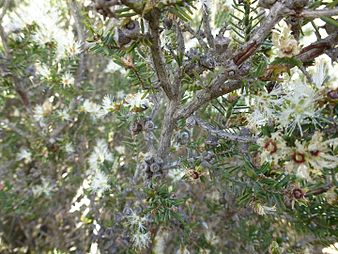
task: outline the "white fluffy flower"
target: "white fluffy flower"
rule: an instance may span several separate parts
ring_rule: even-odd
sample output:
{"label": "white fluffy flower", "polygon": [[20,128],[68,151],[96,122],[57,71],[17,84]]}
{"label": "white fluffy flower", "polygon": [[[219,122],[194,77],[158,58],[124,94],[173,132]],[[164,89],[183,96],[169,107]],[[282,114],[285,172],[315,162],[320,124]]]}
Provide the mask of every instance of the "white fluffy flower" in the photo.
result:
{"label": "white fluffy flower", "polygon": [[65,49],[68,56],[72,57],[77,55],[81,53],[82,44],[81,43],[77,41],[72,41],[74,42],[69,43],[66,48],[67,49]]}
{"label": "white fluffy flower", "polygon": [[62,109],[64,110],[60,110],[58,113],[59,116],[62,120],[69,121],[71,120],[71,118],[69,114],[69,111],[66,109]]}
{"label": "white fluffy flower", "polygon": [[150,102],[149,101],[144,94],[139,92],[140,93],[133,94],[129,94],[126,98],[125,100],[127,104],[127,106],[129,106],[132,111],[136,111],[148,108],[150,106]]}
{"label": "white fluffy flower", "polygon": [[338,139],[332,139],[325,141],[323,139],[322,133],[319,132],[315,132],[307,146],[307,159],[310,166],[315,169],[320,170],[324,168],[328,168],[332,169],[338,167],[338,157],[330,154],[330,145],[336,143],[338,143]]}
{"label": "white fluffy flower", "polygon": [[271,138],[267,137],[264,137],[257,140],[257,142],[261,147],[262,152],[260,155],[262,163],[263,162],[273,162],[274,164],[278,164],[278,163],[285,155],[287,148],[286,143],[282,137],[281,133],[280,132],[276,132],[271,134]]}
{"label": "white fluffy flower", "polygon": [[7,13],[4,18],[4,27],[6,32],[8,33],[15,30],[22,29],[27,25],[35,23],[38,27],[36,32],[33,37],[34,41],[44,47],[46,43],[53,41],[57,46],[57,59],[60,59],[68,55],[78,52],[78,43],[76,43],[74,39],[75,37],[70,26],[65,30],[66,24],[60,15],[59,8],[65,8],[67,4],[62,1],[58,1],[52,4],[50,0],[46,0],[42,1],[38,0],[31,0],[26,3],[22,3],[12,12]]}
{"label": "white fluffy flower", "polygon": [[91,187],[94,192],[99,194],[103,194],[102,193],[110,188],[109,181],[108,177],[102,172],[100,170],[96,170],[91,183]]}
{"label": "white fluffy flower", "polygon": [[312,79],[314,83],[318,89],[321,88],[321,87],[326,80],[327,79],[326,72],[326,67],[325,63],[323,59],[322,58],[316,66],[316,68],[314,74],[312,75]]}
{"label": "white fluffy flower", "polygon": [[54,188],[54,186],[49,183],[46,179],[42,179],[42,183],[41,185],[37,185],[32,188],[32,191],[34,196],[38,196],[43,195],[50,196],[50,195]]}
{"label": "white fluffy flower", "polygon": [[255,109],[248,117],[248,126],[252,128],[256,128],[262,126],[264,126],[268,121],[267,117],[261,112],[257,109]]}
{"label": "white fluffy flower", "polygon": [[27,163],[31,162],[32,158],[32,154],[28,149],[22,148],[21,148],[19,153],[17,155],[17,159],[18,161],[23,160]]}
{"label": "white fluffy flower", "polygon": [[47,100],[41,105],[36,105],[34,108],[33,113],[33,117],[34,117],[36,121],[40,123],[40,125],[44,126],[44,121],[45,117],[47,117],[52,112],[53,108],[51,103]]}
{"label": "white fluffy flower", "polygon": [[115,101],[112,96],[107,94],[108,95],[105,95],[103,99],[101,108],[102,114],[102,116],[104,116],[110,112],[114,112],[119,110],[123,103],[122,101]]}
{"label": "white fluffy flower", "polygon": [[36,64],[36,70],[37,74],[44,78],[44,79],[48,79],[50,77],[51,73],[49,67],[45,66],[47,65],[40,64]]}
{"label": "white fluffy flower", "polygon": [[104,140],[100,139],[97,142],[96,147],[95,145],[94,150],[91,154],[89,158],[89,162],[90,168],[91,170],[95,171],[100,168],[98,167],[105,161],[111,161],[113,160],[113,156],[111,152],[109,151],[108,146],[108,145]]}
{"label": "white fluffy flower", "polygon": [[112,96],[107,94],[108,95],[105,95],[103,99],[102,104],[103,109],[107,110],[108,112],[112,107],[114,102]]}
{"label": "white fluffy flower", "polygon": [[102,109],[107,112],[112,111],[110,110],[114,109],[114,105],[115,107],[114,101],[111,95],[105,95],[102,102]]}
{"label": "white fluffy flower", "polygon": [[133,246],[137,249],[142,249],[148,247],[148,246],[150,242],[150,233],[148,232],[144,233],[140,232],[137,232],[133,234],[132,237]]}
{"label": "white fluffy flower", "polygon": [[276,114],[276,109],[282,105],[283,101],[282,95],[285,93],[282,88],[282,86],[278,86],[268,93],[269,92],[264,91],[259,95],[254,96],[252,99],[248,99],[247,103],[251,105],[254,111],[248,116],[249,126],[255,128],[263,125],[274,118]]}
{"label": "white fluffy flower", "polygon": [[66,72],[62,75],[61,80],[62,83],[64,88],[73,86],[75,81],[74,77],[73,76],[70,72],[66,71],[68,72]]}
{"label": "white fluffy flower", "polygon": [[106,113],[104,110],[102,110],[101,106],[89,100],[85,100],[83,106],[84,111],[91,114],[94,119],[103,117]]}
{"label": "white fluffy flower", "polygon": [[67,154],[71,154],[75,152],[74,145],[73,147],[72,143],[67,143],[65,146],[65,150]]}
{"label": "white fluffy flower", "polygon": [[136,228],[137,231],[144,231],[146,229],[144,225],[144,224],[147,220],[147,218],[146,217],[142,217],[137,214],[132,210],[131,209],[131,214],[127,216],[128,222],[128,224]]}
{"label": "white fluffy flower", "polygon": [[297,40],[296,40],[292,34],[291,30],[291,26],[286,23],[285,21],[281,21],[279,24],[279,29],[280,27],[281,32],[274,32],[272,36],[272,41],[275,48],[277,48],[279,57],[291,57],[297,55],[300,51]]}
{"label": "white fluffy flower", "polygon": [[289,130],[289,135],[298,127],[302,136],[303,134],[301,124],[312,123],[319,126],[318,119],[321,119],[320,113],[320,109],[316,109],[316,102],[319,98],[318,94],[309,86],[305,84],[300,83],[296,83],[293,92],[290,92],[286,97],[280,112],[278,114],[278,119],[281,126]]}

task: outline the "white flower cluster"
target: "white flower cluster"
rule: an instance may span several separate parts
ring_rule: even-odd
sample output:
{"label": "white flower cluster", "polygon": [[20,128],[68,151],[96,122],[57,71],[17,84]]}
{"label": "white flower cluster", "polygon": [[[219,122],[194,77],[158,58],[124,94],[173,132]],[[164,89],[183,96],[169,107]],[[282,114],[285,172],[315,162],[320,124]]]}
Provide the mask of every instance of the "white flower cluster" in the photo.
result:
{"label": "white flower cluster", "polygon": [[112,153],[111,153],[108,148],[108,144],[104,141],[105,140],[99,139],[94,149],[89,158],[89,164],[90,168],[89,173],[92,177],[91,185],[91,189],[99,195],[110,188],[108,176],[103,172],[100,169],[102,165],[105,161],[109,161],[109,162],[113,161],[113,157]]}
{"label": "white flower cluster", "polygon": [[290,136],[297,127],[302,135],[303,135],[302,125],[311,123],[316,126],[320,126],[319,120],[324,120],[321,114],[321,109],[318,105],[319,100],[321,100],[323,95],[322,91],[324,82],[327,79],[325,67],[324,63],[320,62],[317,66],[315,73],[312,76],[313,84],[310,84],[304,81],[297,80],[288,82],[288,84],[283,84],[275,88],[270,93],[266,92],[254,97],[250,103],[251,103],[254,110],[252,114],[248,116],[249,126],[254,127],[261,126],[273,121],[282,129],[287,130]]}
{"label": "white flower cluster", "polygon": [[32,154],[29,150],[25,148],[21,148],[18,154],[17,155],[17,160],[19,161],[24,160],[25,163],[27,163],[31,162],[32,158]]}
{"label": "white flower cluster", "polygon": [[95,119],[100,118],[104,116],[105,116],[106,113],[103,111],[100,105],[87,99],[86,99],[83,104],[83,108],[85,112],[90,113],[94,120]]}
{"label": "white flower cluster", "polygon": [[[38,29],[33,39],[39,44],[43,46],[47,43],[53,41],[57,46],[57,59],[60,59],[66,56],[73,56],[80,53],[80,44],[76,41],[70,25],[68,29],[65,29],[66,25],[62,20],[59,14],[59,11],[55,3],[48,0],[44,1],[36,0],[29,0],[28,4],[22,3],[12,12],[8,12],[4,18],[4,28],[7,33],[22,29],[26,26],[34,23],[38,25]],[[62,1],[58,4],[61,5]]]}
{"label": "white flower cluster", "polygon": [[324,141],[322,132],[315,132],[310,141],[295,141],[295,145],[291,147],[286,145],[286,143],[282,137],[281,133],[277,132],[270,135],[272,136],[258,139],[258,143],[261,147],[261,151],[260,157],[261,163],[267,162],[271,163],[275,166],[284,168],[287,172],[296,174],[298,177],[311,181],[311,175],[321,175],[324,168],[333,169],[338,167],[338,157],[332,154],[334,149],[338,146],[338,138]]}
{"label": "white flower cluster", "polygon": [[35,185],[32,189],[33,195],[36,196],[44,195],[48,197],[51,193],[53,191],[54,187],[50,182],[43,178],[42,179],[42,183],[39,185]]}
{"label": "white flower cluster", "polygon": [[150,102],[144,94],[139,92],[139,93],[134,94],[130,94],[126,96],[125,101],[127,105],[127,107],[129,107],[131,111],[138,111],[143,109],[147,109],[150,105],[151,104]]}
{"label": "white flower cluster", "polygon": [[150,234],[147,230],[144,224],[149,220],[145,217],[142,217],[138,215],[135,211],[131,210],[129,215],[127,217],[127,223],[132,231],[133,231],[132,238],[133,246],[137,249],[141,249],[146,248],[149,244],[151,239],[150,238]]}
{"label": "white flower cluster", "polygon": [[[57,67],[57,75],[60,76],[60,84],[61,86],[62,84],[63,88],[68,88],[73,87],[75,83],[75,79],[73,75],[68,71],[63,71],[60,67],[60,65],[56,65]],[[40,62],[37,62],[35,65],[37,75],[39,76],[41,80],[43,80],[47,81],[51,79],[51,69],[46,65]]]}
{"label": "white flower cluster", "polygon": [[137,232],[133,234],[132,237],[133,246],[137,249],[141,249],[145,248],[149,245],[150,241],[150,233],[148,232],[143,233],[141,232]]}
{"label": "white flower cluster", "polygon": [[37,105],[34,107],[33,114],[34,119],[42,126],[44,126],[46,125],[44,121],[47,116],[51,114],[53,110],[53,106],[51,102],[48,100],[47,100],[41,105]]}
{"label": "white flower cluster", "polygon": [[96,170],[91,183],[91,187],[93,191],[100,195],[107,190],[110,189],[109,180],[109,179],[102,171]]}
{"label": "white flower cluster", "polygon": [[36,73],[43,79],[47,80],[49,79],[51,75],[51,71],[49,67],[46,65],[39,63],[38,63],[35,65],[36,69]]}
{"label": "white flower cluster", "polygon": [[64,87],[64,88],[73,86],[75,82],[75,80],[72,74],[68,71],[64,73],[61,77],[61,82]]}
{"label": "white flower cluster", "polygon": [[114,112],[118,110],[123,106],[129,108],[130,112],[140,112],[146,109],[151,106],[151,103],[143,93],[138,93],[134,94],[128,94],[123,100],[119,101],[115,101],[111,95],[104,95],[101,105],[96,103],[89,100],[85,100],[83,104],[83,108],[85,112],[90,113],[94,119],[101,118],[105,116],[110,112]]}
{"label": "white flower cluster", "polygon": [[277,50],[277,53],[278,57],[291,57],[297,55],[300,51],[300,49],[297,41],[292,34],[291,27],[291,25],[288,25],[285,21],[281,21],[278,25],[279,25],[279,28],[280,32],[274,32],[272,36],[272,41],[274,46]]}
{"label": "white flower cluster", "polygon": [[94,150],[91,154],[89,158],[89,161],[90,169],[94,171],[101,168],[100,167],[104,161],[113,161],[113,156],[111,152],[110,152],[108,148],[108,144],[102,139],[98,139],[97,142],[96,147],[95,145]]}

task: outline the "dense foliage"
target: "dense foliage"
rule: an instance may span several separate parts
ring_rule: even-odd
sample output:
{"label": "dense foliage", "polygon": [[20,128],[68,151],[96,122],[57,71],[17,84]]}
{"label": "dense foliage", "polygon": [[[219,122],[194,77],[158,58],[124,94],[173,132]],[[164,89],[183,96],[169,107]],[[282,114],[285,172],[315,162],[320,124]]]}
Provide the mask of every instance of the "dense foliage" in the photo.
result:
{"label": "dense foliage", "polygon": [[42,0],[1,0],[0,5],[0,84],[0,253],[274,253],[321,253],[322,249],[337,242],[338,96],[337,74],[338,40],[338,0],[139,0]]}

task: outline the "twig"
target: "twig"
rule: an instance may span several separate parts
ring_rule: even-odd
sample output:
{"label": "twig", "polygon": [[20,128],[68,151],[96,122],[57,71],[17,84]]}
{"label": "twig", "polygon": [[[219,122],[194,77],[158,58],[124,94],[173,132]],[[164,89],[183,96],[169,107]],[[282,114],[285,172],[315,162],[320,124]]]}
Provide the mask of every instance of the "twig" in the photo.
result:
{"label": "twig", "polygon": [[319,31],[315,23],[313,23],[315,22],[311,20],[311,24],[315,30],[315,34],[317,38],[317,40],[320,40],[321,38],[320,32]]}
{"label": "twig", "polygon": [[334,33],[326,37],[326,38],[313,43],[308,46],[303,48],[300,53],[297,57],[300,61],[305,62],[309,62],[313,60],[315,58],[322,54],[327,50],[334,48],[338,43],[338,31]]}
{"label": "twig", "polygon": [[190,102],[185,106],[179,110],[175,116],[176,121],[177,120],[183,118],[187,118],[202,106],[204,105],[211,100],[220,96],[231,92],[241,87],[241,81],[239,80],[234,81],[230,81],[225,84],[223,83],[227,80],[225,75],[220,75],[214,82],[211,86],[197,92],[193,100]]}
{"label": "twig", "polygon": [[150,31],[151,35],[151,47],[150,45],[151,53],[152,57],[157,75],[158,78],[160,82],[160,84],[168,98],[171,99],[175,98],[177,94],[171,84],[165,65],[162,52],[160,45],[159,28],[159,10],[154,10],[152,16],[151,20],[149,22]]}
{"label": "twig", "polygon": [[307,9],[303,10],[300,16],[306,18],[319,18],[325,16],[329,16],[329,17],[338,15],[338,8],[334,8],[332,9],[327,9],[313,10]]}
{"label": "twig", "polygon": [[333,183],[329,183],[325,185],[321,187],[320,187],[317,189],[312,190],[306,193],[305,196],[306,197],[313,195],[319,195],[326,192],[331,189],[331,188],[335,186],[334,185]]}
{"label": "twig", "polygon": [[256,139],[251,137],[235,135],[227,132],[223,130],[218,129],[212,125],[205,121],[195,116],[193,116],[191,117],[195,120],[196,124],[210,133],[220,138],[235,141],[247,143],[248,142],[255,142]]}
{"label": "twig", "polygon": [[205,3],[202,7],[202,19],[204,31],[206,35],[207,40],[210,48],[214,48],[214,39],[211,30],[210,24],[209,11],[208,6],[205,5]]}
{"label": "twig", "polygon": [[181,28],[180,27],[178,22],[175,23],[175,27],[177,42],[177,50],[178,54],[181,54],[183,56],[185,52],[185,44],[184,39]]}
{"label": "twig", "polygon": [[167,154],[171,144],[171,140],[176,122],[175,123],[174,116],[178,107],[180,99],[179,96],[179,82],[173,83],[170,82],[169,78],[163,57],[160,40],[159,31],[159,26],[160,12],[158,9],[154,9],[150,15],[149,22],[151,41],[152,43],[150,47],[153,61],[155,68],[156,73],[162,87],[169,100],[166,106],[166,109],[164,119],[162,126],[160,142],[157,153],[158,156],[164,159],[169,156]]}

